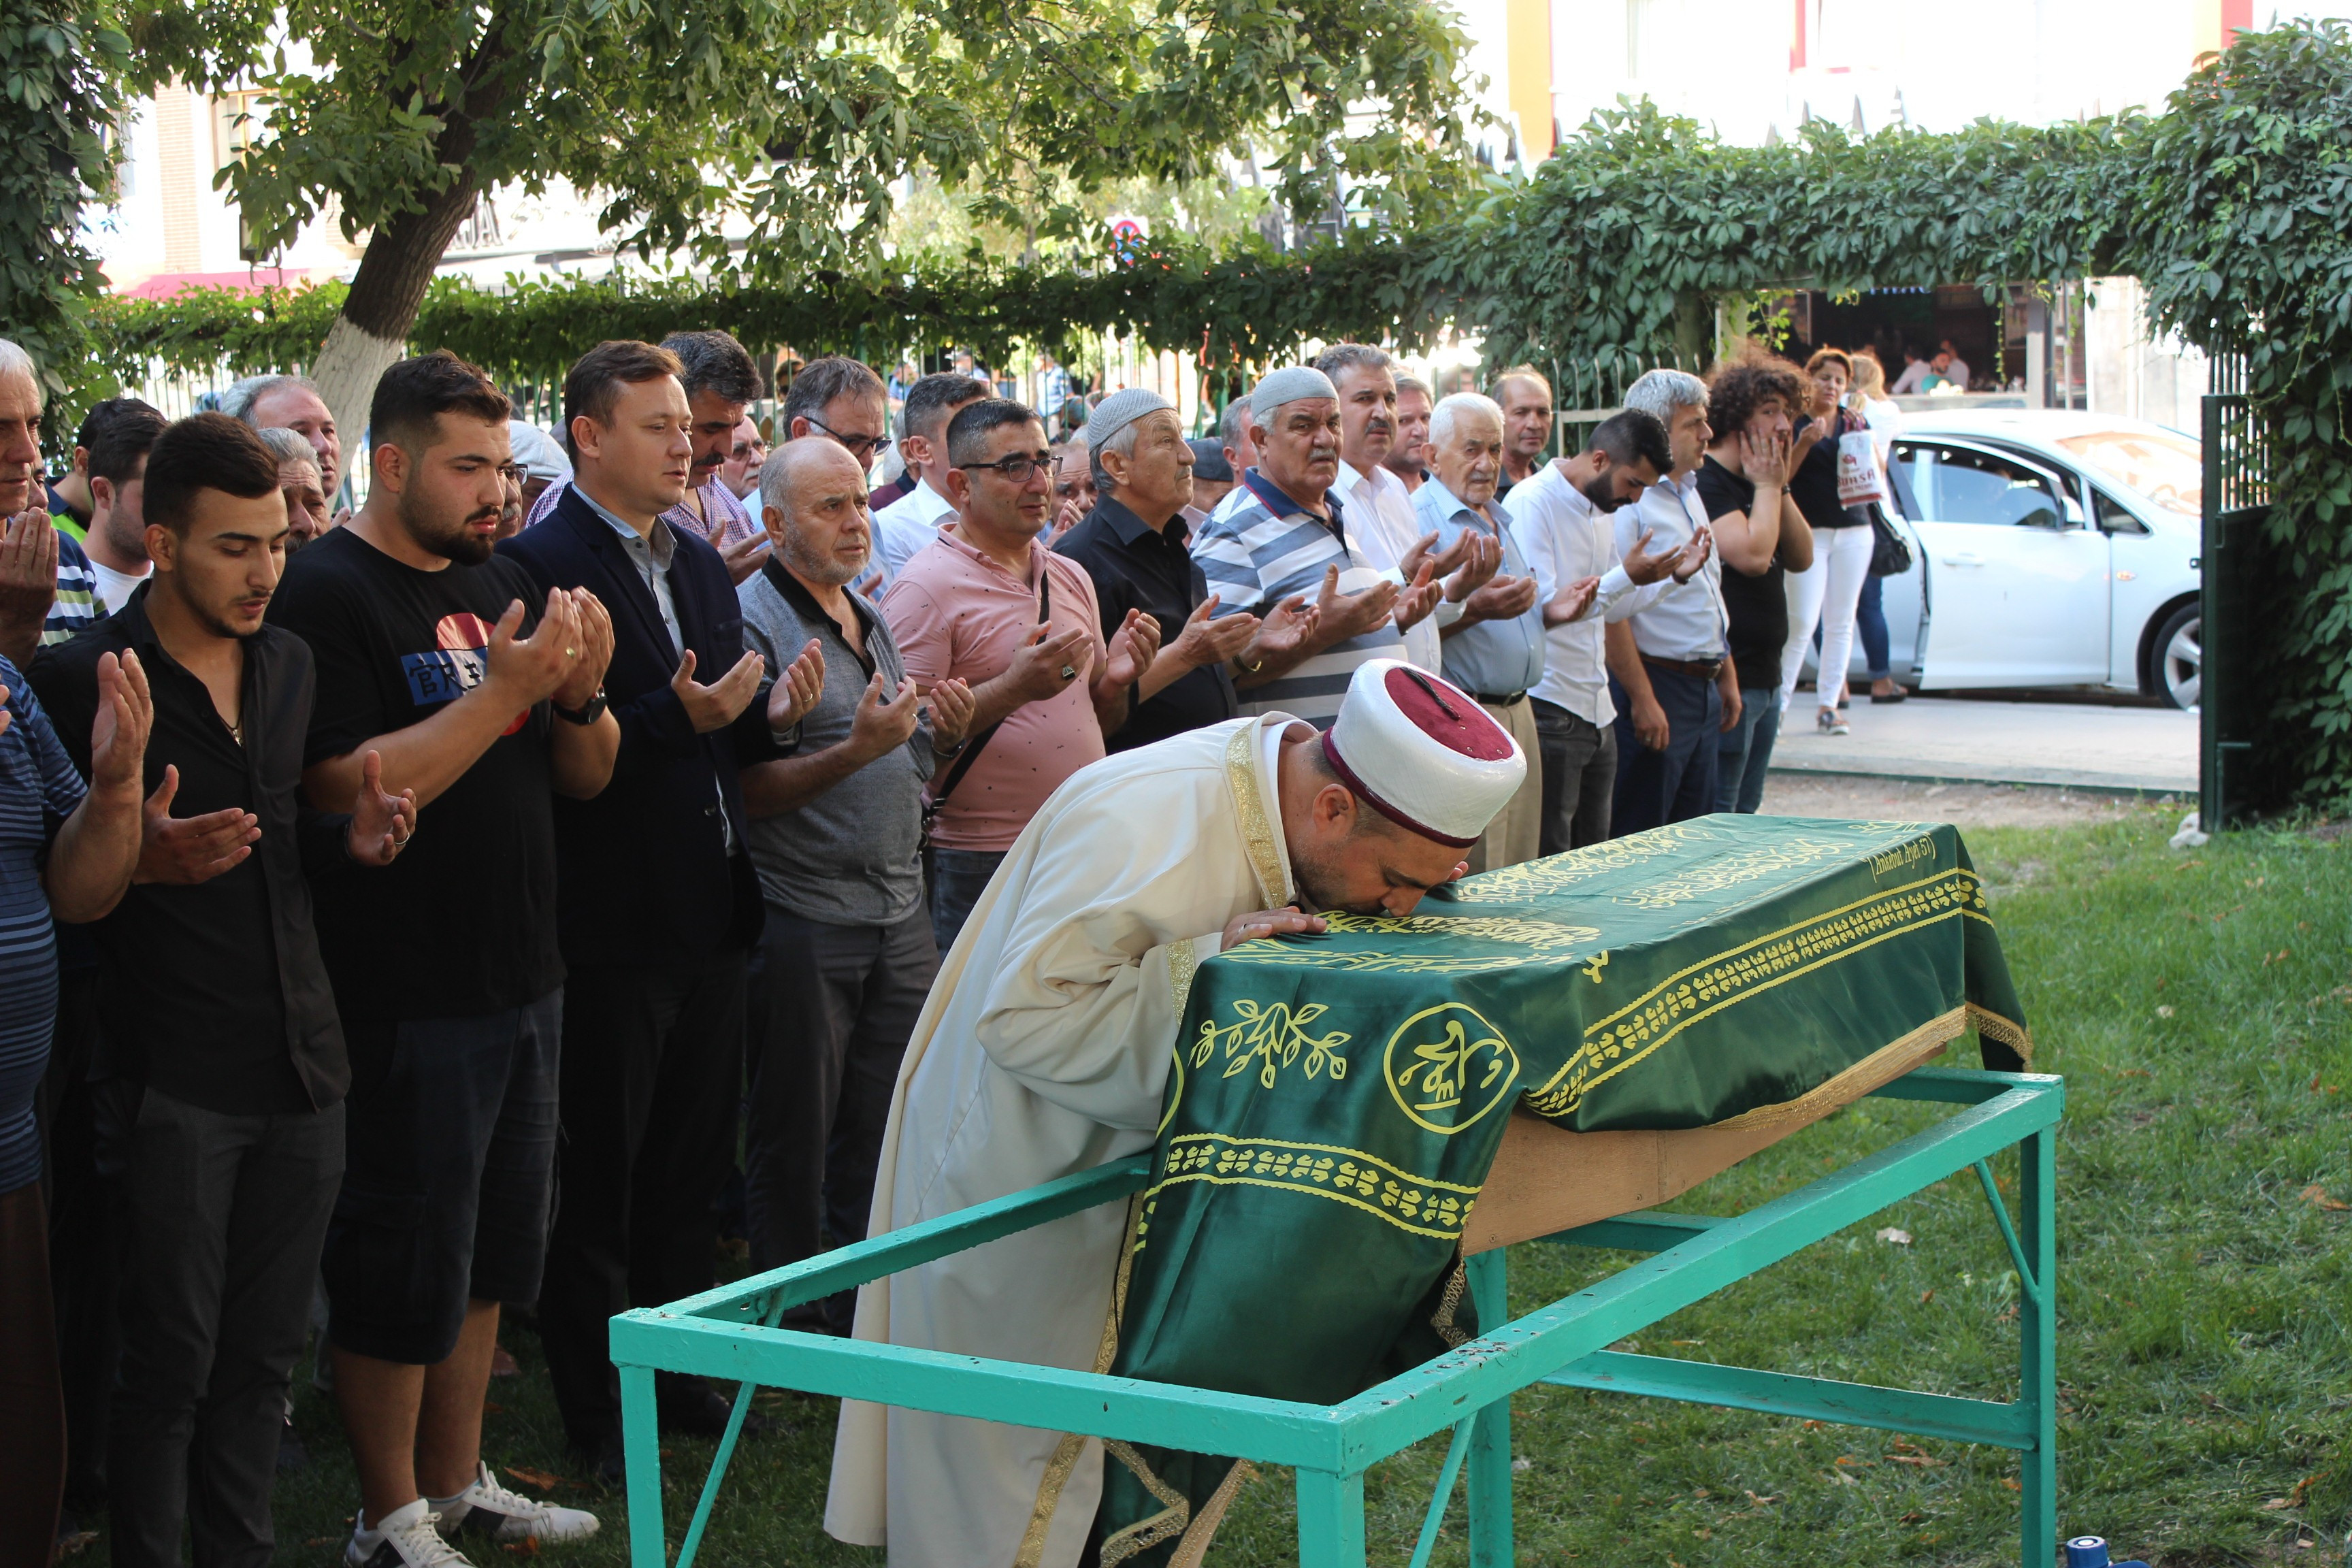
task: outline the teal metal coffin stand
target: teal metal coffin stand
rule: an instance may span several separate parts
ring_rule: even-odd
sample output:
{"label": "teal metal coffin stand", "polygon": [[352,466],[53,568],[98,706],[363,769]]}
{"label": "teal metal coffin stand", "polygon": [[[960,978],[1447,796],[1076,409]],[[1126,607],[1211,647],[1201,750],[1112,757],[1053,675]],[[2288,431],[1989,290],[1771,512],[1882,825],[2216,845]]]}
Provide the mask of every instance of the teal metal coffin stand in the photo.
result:
{"label": "teal metal coffin stand", "polygon": [[[691,1568],[756,1387],[787,1388],[1232,1457],[1295,1468],[1301,1568],[1364,1568],[1363,1474],[1370,1466],[1444,1429],[1454,1434],[1412,1566],[1424,1565],[1466,1459],[1472,1563],[1504,1568],[1513,1563],[1509,1395],[1539,1382],[1718,1405],[2008,1447],[2021,1451],[2021,1568],[2044,1568],[2056,1543],[2054,1142],[2064,1095],[2058,1077],[1922,1067],[1876,1090],[1877,1097],[1950,1104],[1954,1114],[1901,1142],[1735,1218],[1642,1211],[1548,1237],[1549,1242],[1652,1254],[1589,1289],[1507,1322],[1506,1253],[1498,1248],[1468,1260],[1479,1321],[1502,1326],[1338,1405],[1312,1405],[795,1332],[775,1326],[788,1309],[1095,1205],[1124,1201],[1149,1181],[1151,1156],[1144,1153],[674,1303],[614,1317],[609,1342],[622,1382],[633,1568],[667,1568],[655,1393],[656,1369],[743,1384],[675,1563]],[[1927,1186],[1973,1167],[2020,1278],[2021,1362],[2016,1402],[2003,1404],[1635,1354],[1603,1349]],[[2011,1145],[2020,1148],[2021,1215],[2013,1226],[1987,1162]]]}

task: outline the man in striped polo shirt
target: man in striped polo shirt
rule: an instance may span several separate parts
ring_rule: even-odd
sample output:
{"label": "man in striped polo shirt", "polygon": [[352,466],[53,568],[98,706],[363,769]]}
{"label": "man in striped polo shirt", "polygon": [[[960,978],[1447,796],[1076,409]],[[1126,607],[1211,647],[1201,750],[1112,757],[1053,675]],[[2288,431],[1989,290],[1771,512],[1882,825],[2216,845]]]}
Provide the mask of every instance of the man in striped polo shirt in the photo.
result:
{"label": "man in striped polo shirt", "polygon": [[1210,520],[1194,546],[1193,556],[1220,601],[1217,615],[1252,613],[1262,620],[1257,667],[1237,666],[1236,684],[1244,713],[1286,712],[1326,730],[1332,723],[1354,670],[1370,658],[1402,657],[1402,632],[1431,613],[1442,594],[1426,562],[1409,584],[1381,574],[1349,539],[1335,484],[1339,466],[1341,423],[1338,394],[1328,376],[1310,367],[1289,367],[1268,374],[1250,393],[1248,424],[1259,462],[1244,472],[1238,503]]}

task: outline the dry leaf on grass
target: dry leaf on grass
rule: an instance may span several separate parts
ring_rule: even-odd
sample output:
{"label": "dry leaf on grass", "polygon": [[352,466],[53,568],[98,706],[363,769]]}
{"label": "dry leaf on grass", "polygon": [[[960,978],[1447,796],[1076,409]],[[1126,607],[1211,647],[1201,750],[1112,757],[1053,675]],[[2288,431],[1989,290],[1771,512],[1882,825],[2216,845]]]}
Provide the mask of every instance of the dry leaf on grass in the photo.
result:
{"label": "dry leaf on grass", "polygon": [[541,1490],[554,1489],[570,1484],[562,1478],[547,1472],[520,1466],[509,1465],[502,1468],[509,1477],[528,1487]]}
{"label": "dry leaf on grass", "polygon": [[1898,1227],[1887,1226],[1875,1231],[1875,1238],[1879,1241],[1899,1246],[1910,1246],[1914,1238],[1910,1233]]}
{"label": "dry leaf on grass", "polygon": [[2302,1199],[2325,1211],[2333,1212],[2342,1212],[2352,1209],[2352,1205],[2331,1197],[2321,1184],[2314,1184],[2304,1188],[2299,1194]]}

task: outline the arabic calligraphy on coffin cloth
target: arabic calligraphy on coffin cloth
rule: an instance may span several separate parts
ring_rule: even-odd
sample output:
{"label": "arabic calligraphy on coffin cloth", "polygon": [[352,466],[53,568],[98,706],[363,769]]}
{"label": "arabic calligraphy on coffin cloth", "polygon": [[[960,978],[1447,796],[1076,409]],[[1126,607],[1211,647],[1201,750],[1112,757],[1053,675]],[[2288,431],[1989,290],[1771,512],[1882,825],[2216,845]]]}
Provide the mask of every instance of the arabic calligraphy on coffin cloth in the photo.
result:
{"label": "arabic calligraphy on coffin cloth", "polygon": [[[1154,1172],[1139,1209],[1114,1370],[1128,1375],[1314,1403],[1337,1402],[1442,1350],[1471,1329],[1452,1278],[1463,1229],[1515,1106],[1575,1131],[1698,1128],[1788,1105],[1890,1045],[1962,1013],[1979,1027],[1986,1066],[2021,1068],[2032,1048],[1977,876],[1949,826],[1713,816],[1496,871],[1436,892],[1409,919],[1336,916],[1327,935],[1256,941],[1203,963],[1193,979],[1167,1091]],[[1225,1461],[1142,1448],[1108,1467],[1105,1522],[1125,1560],[1158,1562],[1233,1468]]]}

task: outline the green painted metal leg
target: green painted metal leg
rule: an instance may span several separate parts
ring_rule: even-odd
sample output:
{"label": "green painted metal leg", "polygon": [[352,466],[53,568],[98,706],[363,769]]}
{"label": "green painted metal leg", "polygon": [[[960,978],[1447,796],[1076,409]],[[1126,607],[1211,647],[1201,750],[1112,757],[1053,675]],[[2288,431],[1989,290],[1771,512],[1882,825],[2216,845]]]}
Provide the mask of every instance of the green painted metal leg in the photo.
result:
{"label": "green painted metal leg", "polygon": [[632,1568],[666,1568],[667,1556],[659,1469],[659,1439],[654,1370],[649,1367],[624,1365],[619,1368]]}
{"label": "green painted metal leg", "polygon": [[1300,1468],[1296,1473],[1299,1568],[1366,1568],[1363,1477],[1360,1472],[1345,1477]]}
{"label": "green painted metal leg", "polygon": [[2022,1454],[2021,1542],[2022,1568],[2046,1568],[2053,1562],[2058,1538],[2056,1452],[2057,1400],[2054,1359],[2057,1299],[2054,1236],[2054,1127],[2028,1135],[2020,1143],[2022,1248],[2038,1288],[2021,1294],[2020,1401],[2030,1408],[2034,1447]]}
{"label": "green painted metal leg", "polygon": [[[1510,1402],[1507,1395],[1483,1407],[1474,1417],[1467,1486],[1472,1568],[1510,1568],[1513,1562]],[[1482,1333],[1492,1333],[1509,1321],[1506,1251],[1498,1248],[1472,1257],[1467,1264],[1471,1289]]]}

